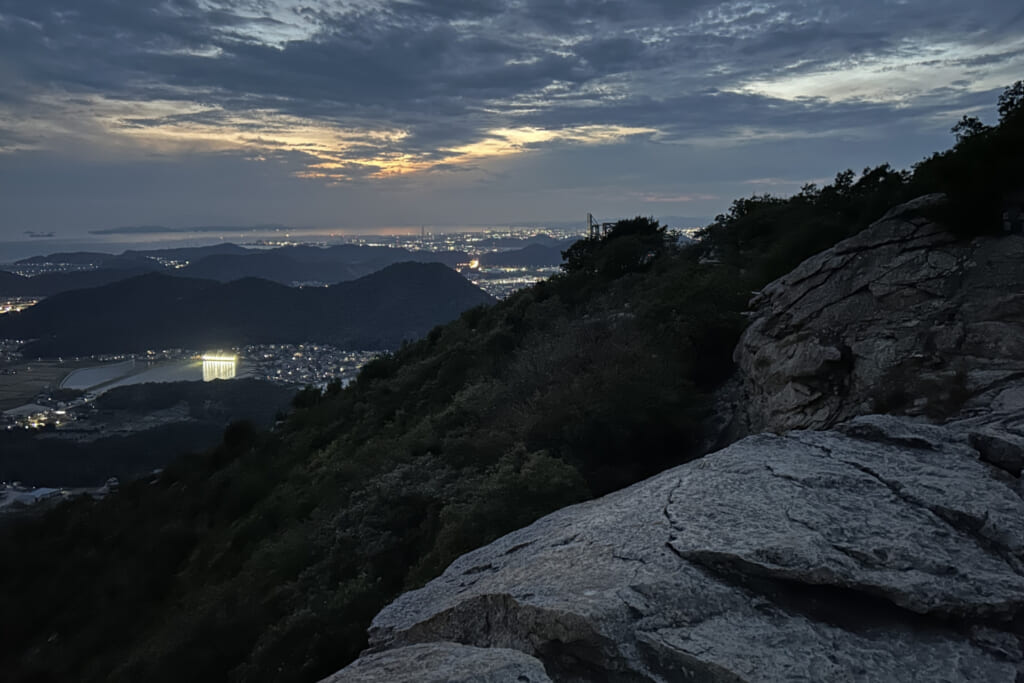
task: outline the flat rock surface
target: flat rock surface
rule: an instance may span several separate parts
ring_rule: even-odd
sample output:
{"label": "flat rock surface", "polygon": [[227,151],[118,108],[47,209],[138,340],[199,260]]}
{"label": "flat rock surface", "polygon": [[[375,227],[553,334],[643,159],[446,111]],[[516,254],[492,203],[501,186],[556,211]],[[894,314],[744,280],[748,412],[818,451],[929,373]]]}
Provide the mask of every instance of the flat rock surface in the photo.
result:
{"label": "flat rock surface", "polygon": [[1005,423],[975,423],[937,427],[901,418],[870,416],[845,423],[836,431],[757,436],[604,498],[561,510],[458,559],[436,581],[402,596],[378,615],[370,631],[370,651],[385,652],[415,644],[437,642],[516,650],[540,660],[553,681],[596,680],[822,681],[1014,681],[1024,670],[1016,623],[1024,605],[1024,505],[1015,476],[983,460],[971,443],[973,433],[1005,434]]}
{"label": "flat rock surface", "polygon": [[323,680],[324,683],[551,683],[540,661],[518,651],[498,648],[483,649],[451,643],[431,643],[411,646],[365,656],[339,672]]}

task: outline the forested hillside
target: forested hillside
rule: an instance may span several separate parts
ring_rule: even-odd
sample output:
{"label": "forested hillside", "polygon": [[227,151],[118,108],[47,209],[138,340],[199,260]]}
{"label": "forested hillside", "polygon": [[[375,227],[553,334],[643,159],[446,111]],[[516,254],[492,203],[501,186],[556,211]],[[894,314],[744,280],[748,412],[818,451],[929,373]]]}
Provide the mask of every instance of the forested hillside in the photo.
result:
{"label": "forested hillside", "polygon": [[403,340],[417,338],[439,323],[492,298],[453,270],[438,263],[405,262],[391,265],[364,277],[328,287],[295,288],[252,277],[225,283],[153,273],[94,288],[64,292],[0,320],[0,338],[32,340],[21,349],[26,356],[66,356],[118,352],[138,352],[155,348],[185,348],[198,349],[242,346],[247,344],[315,341],[353,349],[391,348]]}
{"label": "forested hillside", "polygon": [[1000,230],[1024,183],[1024,84],[1018,83],[1001,98],[999,126],[971,125],[953,148],[904,173],[883,165],[860,173],[842,172],[826,187],[807,186],[793,198],[758,196],[740,200],[704,230],[699,245],[682,249],[659,222],[644,217],[620,222],[602,239],[578,242],[567,250],[565,272],[494,305],[479,307],[367,366],[351,386],[301,392],[286,423],[271,433],[235,423],[209,453],[181,458],[154,483],[137,482],[101,503],[80,502],[62,507],[41,521],[9,530],[0,566],[1,666],[10,680],[168,680],[313,681],[340,668],[360,652],[370,618],[400,592],[434,577],[456,556],[559,507],[616,489],[698,455],[713,390],[732,372],[731,356],[750,294],[815,252],[859,231],[894,205],[930,191],[948,193],[948,226],[964,235]]}

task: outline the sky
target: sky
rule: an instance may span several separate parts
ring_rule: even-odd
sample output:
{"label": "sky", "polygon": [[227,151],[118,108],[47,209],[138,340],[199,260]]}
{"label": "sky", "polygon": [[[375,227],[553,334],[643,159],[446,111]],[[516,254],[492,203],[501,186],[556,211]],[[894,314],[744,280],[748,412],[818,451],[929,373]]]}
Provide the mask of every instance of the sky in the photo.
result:
{"label": "sky", "polygon": [[639,215],[709,217],[726,209],[734,198],[760,193],[790,194],[806,182],[827,182],[837,171],[888,162],[901,168],[951,144],[950,126],[966,113],[994,123],[997,94],[1024,75],[1024,9],[1017,0],[850,0],[731,2],[695,0],[0,0],[0,240],[17,240],[35,231],[69,237],[129,226],[281,225],[353,230],[381,226],[503,225]]}

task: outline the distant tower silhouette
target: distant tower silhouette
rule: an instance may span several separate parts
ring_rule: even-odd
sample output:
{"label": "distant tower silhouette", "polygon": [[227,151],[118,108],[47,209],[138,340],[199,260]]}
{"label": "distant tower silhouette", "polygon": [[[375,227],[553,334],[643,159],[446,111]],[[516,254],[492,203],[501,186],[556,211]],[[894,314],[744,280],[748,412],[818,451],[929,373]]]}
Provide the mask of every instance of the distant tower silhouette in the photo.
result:
{"label": "distant tower silhouette", "polygon": [[587,213],[588,239],[597,239],[608,233],[609,230],[614,227],[614,223],[608,222],[598,223],[594,218],[592,214]]}

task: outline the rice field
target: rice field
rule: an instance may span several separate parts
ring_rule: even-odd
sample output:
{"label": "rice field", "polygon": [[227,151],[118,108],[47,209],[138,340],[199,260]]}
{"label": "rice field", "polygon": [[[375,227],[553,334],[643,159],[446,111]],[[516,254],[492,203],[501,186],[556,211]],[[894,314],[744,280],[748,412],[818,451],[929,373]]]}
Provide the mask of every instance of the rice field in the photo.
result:
{"label": "rice field", "polygon": [[57,388],[72,369],[55,360],[53,361],[34,361],[6,366],[0,370],[0,412],[29,403],[37,394],[45,390]]}

